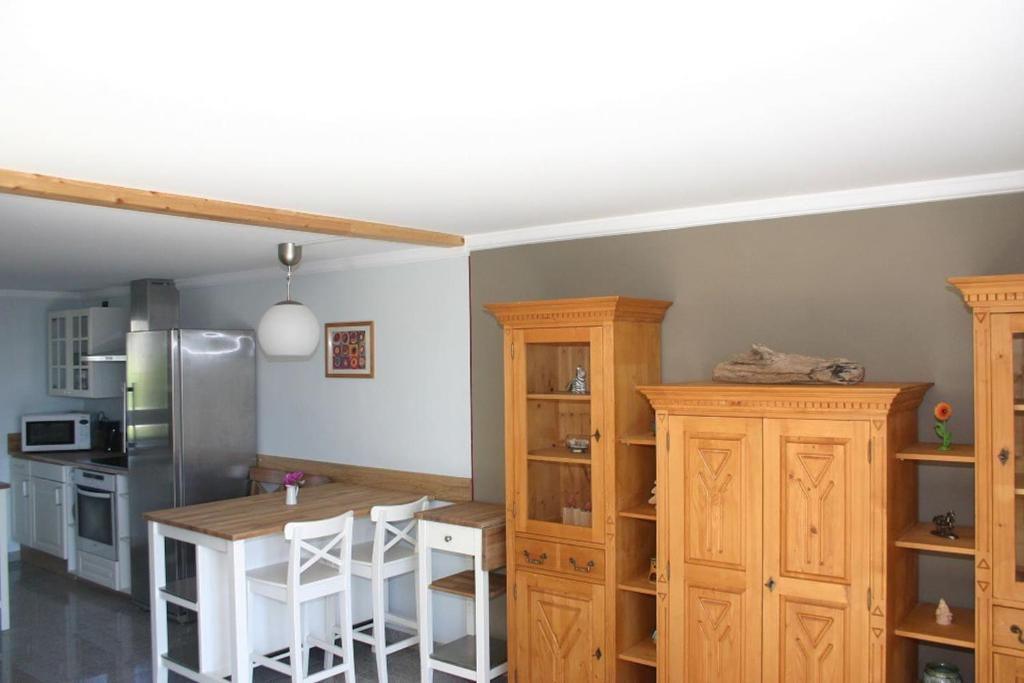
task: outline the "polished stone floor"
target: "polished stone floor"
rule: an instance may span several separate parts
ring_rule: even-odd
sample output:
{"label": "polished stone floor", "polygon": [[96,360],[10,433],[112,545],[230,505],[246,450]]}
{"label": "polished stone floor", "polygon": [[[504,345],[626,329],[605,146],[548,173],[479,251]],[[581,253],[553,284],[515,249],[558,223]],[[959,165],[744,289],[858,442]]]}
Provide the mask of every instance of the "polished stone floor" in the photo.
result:
{"label": "polished stone floor", "polygon": [[[136,608],[127,598],[31,565],[14,562],[11,566],[12,628],[0,636],[0,683],[131,683],[151,681],[149,614]],[[400,683],[419,681],[418,651],[413,647],[388,657],[389,681]],[[359,683],[377,681],[375,661],[368,645],[356,643],[356,672]],[[170,638],[178,642],[194,641],[194,626],[175,626]],[[259,668],[254,678],[259,683],[288,680],[276,672]],[[463,680],[442,674],[434,674],[435,683],[447,683]],[[311,669],[320,668],[315,652]],[[184,680],[171,674],[171,681]]]}

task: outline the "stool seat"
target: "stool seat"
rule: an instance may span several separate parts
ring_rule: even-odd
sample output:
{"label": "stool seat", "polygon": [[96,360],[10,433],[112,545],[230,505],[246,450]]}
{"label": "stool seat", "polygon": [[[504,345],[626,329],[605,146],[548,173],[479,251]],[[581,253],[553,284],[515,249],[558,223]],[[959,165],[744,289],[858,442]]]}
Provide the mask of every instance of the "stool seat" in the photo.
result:
{"label": "stool seat", "polygon": [[[285,562],[247,571],[247,577],[249,581],[262,583],[270,586],[283,588],[287,587],[288,569],[289,564]],[[313,584],[331,582],[343,585],[343,577],[339,575],[337,567],[322,562],[318,562],[302,572],[300,579],[300,585],[308,588]]]}
{"label": "stool seat", "polygon": [[[389,564],[404,559],[411,559],[415,558],[416,554],[415,548],[407,545],[396,545],[384,551],[383,556],[383,562]],[[374,543],[370,542],[353,545],[352,558],[353,564],[357,563],[366,565],[368,567],[372,565],[372,559]]]}

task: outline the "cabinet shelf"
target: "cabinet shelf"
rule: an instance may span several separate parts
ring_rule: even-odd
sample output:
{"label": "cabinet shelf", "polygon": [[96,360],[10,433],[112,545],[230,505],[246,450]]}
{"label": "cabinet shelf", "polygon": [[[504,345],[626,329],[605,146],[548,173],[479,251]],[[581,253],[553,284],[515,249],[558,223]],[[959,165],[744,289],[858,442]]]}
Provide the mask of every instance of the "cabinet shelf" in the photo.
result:
{"label": "cabinet shelf", "polygon": [[566,401],[581,402],[589,402],[591,399],[591,394],[576,394],[568,392],[557,392],[541,393],[529,393],[526,395],[528,400]]}
{"label": "cabinet shelf", "polygon": [[971,527],[957,527],[956,531],[961,537],[955,541],[934,535],[929,532],[934,528],[931,523],[921,522],[912,526],[902,533],[895,542],[896,547],[948,554],[971,556],[975,555],[975,529]]}
{"label": "cabinet shelf", "polygon": [[939,443],[914,443],[897,453],[895,458],[905,461],[918,461],[948,463],[963,463],[970,464],[975,462],[975,452],[973,444],[953,444],[948,452],[939,450]]}
{"label": "cabinet shelf", "polygon": [[657,594],[656,584],[649,582],[647,574],[641,574],[627,579],[620,583],[618,587],[620,590],[654,596]]}
{"label": "cabinet shelf", "polygon": [[589,465],[591,461],[589,450],[583,453],[575,453],[564,447],[552,447],[532,450],[528,452],[527,459],[533,461],[563,463]]}
{"label": "cabinet shelf", "polygon": [[[466,570],[433,581],[428,587],[433,590],[469,598],[475,598],[475,578],[473,570]],[[489,598],[492,599],[506,592],[506,575],[489,572]]]}
{"label": "cabinet shelf", "polygon": [[625,509],[619,512],[619,516],[653,521],[657,521],[656,510],[656,506],[645,503]]}
{"label": "cabinet shelf", "polygon": [[937,605],[933,603],[920,603],[909,612],[899,623],[895,631],[895,635],[915,640],[971,649],[975,648],[975,617],[974,610],[962,608],[951,607],[954,622],[946,627],[935,623],[935,610]]}
{"label": "cabinet shelf", "polygon": [[651,667],[657,667],[657,652],[656,643],[649,638],[645,639],[621,651],[617,657],[621,660],[631,662]]}
{"label": "cabinet shelf", "polygon": [[621,438],[620,442],[627,445],[656,446],[656,438],[654,433],[645,433],[643,434],[631,435]]}

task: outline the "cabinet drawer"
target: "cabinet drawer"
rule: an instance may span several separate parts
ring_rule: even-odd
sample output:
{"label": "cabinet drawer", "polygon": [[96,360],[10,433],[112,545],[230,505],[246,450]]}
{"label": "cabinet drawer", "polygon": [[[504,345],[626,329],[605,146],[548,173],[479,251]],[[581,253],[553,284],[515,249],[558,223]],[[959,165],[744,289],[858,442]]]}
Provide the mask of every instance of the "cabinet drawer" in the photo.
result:
{"label": "cabinet drawer", "polygon": [[51,463],[36,461],[31,461],[31,473],[33,477],[64,483],[70,482],[70,477],[71,467]]}
{"label": "cabinet drawer", "polygon": [[516,563],[518,567],[545,569],[578,577],[599,580],[603,579],[605,571],[604,550],[549,541],[541,541],[529,539],[518,539],[516,545]]}
{"label": "cabinet drawer", "polygon": [[482,552],[481,545],[481,535],[480,530],[475,528],[430,521],[422,521],[421,529],[425,527],[427,531],[425,536],[429,547],[461,554],[472,555]]}
{"label": "cabinet drawer", "polygon": [[12,475],[21,475],[22,477],[26,477],[30,476],[30,461],[19,458],[11,458],[10,463],[10,471]]}
{"label": "cabinet drawer", "polygon": [[994,645],[1015,649],[1024,650],[1024,610],[1015,609],[1001,606],[993,606],[992,611],[993,616],[992,639]]}

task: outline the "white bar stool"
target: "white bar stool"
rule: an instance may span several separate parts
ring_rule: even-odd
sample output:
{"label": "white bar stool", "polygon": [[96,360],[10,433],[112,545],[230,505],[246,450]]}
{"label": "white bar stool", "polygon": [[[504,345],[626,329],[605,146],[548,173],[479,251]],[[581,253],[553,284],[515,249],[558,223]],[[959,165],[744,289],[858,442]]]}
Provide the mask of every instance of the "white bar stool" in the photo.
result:
{"label": "white bar stool", "polygon": [[[352,550],[352,576],[368,579],[371,585],[373,613],[372,622],[354,630],[353,639],[372,645],[376,656],[378,681],[384,683],[388,681],[387,656],[395,652],[416,645],[419,641],[417,619],[409,619],[389,613],[388,581],[392,578],[416,572],[418,539],[415,533],[417,522],[415,514],[429,507],[429,496],[404,505],[376,506],[371,509],[370,518],[375,524],[373,542],[355,545]],[[389,646],[386,642],[386,628],[390,623],[413,634]]]}
{"label": "white bar stool", "polygon": [[[288,610],[290,622],[290,648],[274,658],[253,652],[251,659],[253,665],[261,665],[290,676],[293,683],[312,683],[343,673],[348,683],[355,683],[353,655],[351,589],[351,562],[353,514],[350,510],[343,515],[318,521],[288,523],[284,528],[284,536],[290,543],[288,562],[251,570],[247,574],[249,595],[260,595],[285,604]],[[341,647],[334,644],[334,638],[303,637],[301,604],[313,600],[328,597],[336,594],[339,599],[339,626],[334,629],[341,637]],[[324,670],[309,676],[309,650],[312,645],[322,648],[326,654]],[[342,658],[342,664],[333,666],[334,654]],[[281,660],[287,657],[290,663],[284,664]]]}

